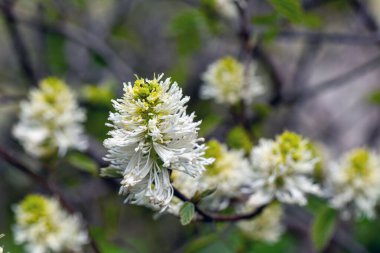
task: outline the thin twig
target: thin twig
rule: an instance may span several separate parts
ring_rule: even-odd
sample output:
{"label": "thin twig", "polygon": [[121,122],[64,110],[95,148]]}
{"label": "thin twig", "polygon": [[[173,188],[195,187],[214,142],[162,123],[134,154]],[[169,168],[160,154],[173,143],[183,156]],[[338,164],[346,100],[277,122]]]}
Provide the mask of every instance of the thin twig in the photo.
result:
{"label": "thin twig", "polygon": [[293,90],[296,90],[307,83],[310,75],[311,67],[313,64],[321,46],[321,42],[319,39],[309,38],[304,42],[304,47],[302,51],[298,60],[296,70],[293,77],[292,86]]}
{"label": "thin twig", "polygon": [[[349,1],[352,7],[356,12],[359,16],[363,22],[366,28],[373,33],[374,37],[379,35],[379,25],[376,20],[371,14],[367,7],[362,1],[358,0],[351,0]],[[367,143],[369,147],[371,147],[375,146],[379,137],[380,131],[380,127],[378,121],[379,116],[378,114],[376,120],[367,132],[366,139],[366,143]],[[380,49],[380,40],[377,44]]]}
{"label": "thin twig", "polygon": [[197,205],[199,204],[193,202],[183,194],[175,188],[174,189],[174,195],[184,202],[192,202],[194,205],[194,207],[197,212],[202,218],[200,221],[205,222],[231,222],[235,221],[246,220],[254,218],[260,215],[265,209],[269,204],[265,204],[260,206],[251,212],[250,213],[233,215],[222,215],[214,213],[210,213],[205,211],[201,208]]}
{"label": "thin twig", "polygon": [[5,24],[10,36],[15,53],[19,63],[20,67],[23,72],[25,76],[31,84],[31,85],[36,86],[37,84],[37,78],[32,66],[28,52],[28,51],[21,35],[17,27],[17,20],[15,16],[13,11],[13,7],[16,1],[8,0],[4,0],[2,5],[0,5],[0,8],[5,18]]}
{"label": "thin twig", "polygon": [[[127,80],[131,77],[133,73],[131,69],[125,62],[118,53],[115,52],[106,42],[90,32],[86,30],[72,24],[67,23],[63,24],[57,23],[47,23],[39,19],[30,17],[26,19],[25,14],[19,15],[14,14],[14,19],[21,24],[31,27],[35,29],[43,29],[48,32],[60,35],[86,48],[103,58],[110,68],[114,73],[120,80]],[[2,13],[7,17],[10,13]],[[0,7],[4,8],[2,4]]]}
{"label": "thin twig", "polygon": [[297,104],[302,103],[311,99],[317,96],[327,90],[329,90],[332,88],[336,88],[346,84],[353,80],[354,80],[369,72],[370,72],[380,67],[380,56],[378,56],[373,59],[363,64],[356,68],[341,75],[337,77],[317,85],[312,88],[302,91],[291,98],[287,102],[287,104]]}
{"label": "thin twig", "polygon": [[0,105],[1,105],[13,102],[18,102],[22,99],[26,97],[22,95],[1,95],[0,93]]}
{"label": "thin twig", "polygon": [[373,32],[377,32],[379,29],[379,27],[377,23],[375,18],[373,17],[365,4],[360,0],[348,0],[348,1],[359,17],[363,22],[365,26],[369,31]]}
{"label": "thin twig", "polygon": [[315,43],[312,41],[319,40],[322,42],[327,43],[337,44],[342,45],[340,44],[355,46],[361,46],[374,45],[380,43],[380,35],[376,34],[368,35],[362,35],[343,33],[326,33],[322,32],[302,31],[293,31],[289,30],[287,31],[281,31],[276,35],[276,40],[283,41],[290,40],[292,43],[294,39],[306,39],[310,42]]}

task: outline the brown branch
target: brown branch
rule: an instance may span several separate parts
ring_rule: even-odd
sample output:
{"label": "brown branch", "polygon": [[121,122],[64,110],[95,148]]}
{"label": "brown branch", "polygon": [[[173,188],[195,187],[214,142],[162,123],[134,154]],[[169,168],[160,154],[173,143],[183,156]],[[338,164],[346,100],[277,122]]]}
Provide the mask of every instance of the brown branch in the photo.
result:
{"label": "brown branch", "polygon": [[289,105],[302,103],[307,101],[332,88],[339,87],[348,83],[351,81],[356,79],[367,73],[372,71],[380,67],[380,56],[379,56],[363,64],[356,68],[341,75],[337,77],[317,85],[314,85],[314,87],[300,92],[297,94],[293,95],[293,97],[286,100],[286,103]]}
{"label": "brown branch", "polygon": [[[55,185],[50,182],[44,177],[31,170],[28,166],[21,162],[19,160],[15,155],[10,152],[8,152],[5,148],[0,146],[0,157],[5,161],[26,175],[34,181],[44,188],[53,195],[57,197],[63,207],[70,213],[75,213],[75,209],[71,206],[64,196],[58,189]],[[101,253],[95,241],[89,231],[88,233],[90,240],[90,244],[92,248],[95,253]]]}
{"label": "brown branch", "polygon": [[21,69],[28,80],[33,86],[37,86],[37,78],[32,66],[28,52],[27,48],[19,31],[17,27],[17,20],[14,14],[13,9],[14,5],[16,1],[8,0],[4,0],[0,8],[4,16],[5,24],[11,39],[14,50]]}
{"label": "brown branch", "polygon": [[321,47],[321,41],[318,39],[310,38],[305,41],[303,50],[302,51],[298,60],[296,70],[293,76],[293,80],[292,82],[293,86],[293,90],[295,90],[301,87],[307,83],[310,75],[311,67],[315,60]]}
{"label": "brown branch", "polygon": [[360,0],[348,0],[348,2],[349,2],[356,13],[362,21],[367,29],[372,32],[375,33],[379,30],[379,27],[375,19],[371,14],[366,5]]}
{"label": "brown branch", "polygon": [[356,46],[363,46],[372,45],[380,43],[380,35],[376,34],[368,35],[362,35],[342,33],[329,33],[306,31],[293,31],[290,30],[286,31],[281,31],[277,34],[276,39],[282,41],[297,39],[306,39],[311,42],[315,40],[319,40],[324,43],[341,44]]}
{"label": "brown branch", "polygon": [[22,99],[26,97],[22,95],[1,95],[0,93],[0,105],[1,105],[14,102],[18,102]]}
{"label": "brown branch", "polygon": [[201,208],[200,208],[198,204],[193,202],[178,190],[174,187],[174,196],[185,202],[192,202],[197,213],[202,217],[200,221],[205,222],[229,222],[252,219],[260,215],[265,209],[269,204],[265,204],[260,206],[251,212],[249,213],[244,214],[228,215],[223,215],[215,213],[212,213],[205,211]]}
{"label": "brown branch", "polygon": [[[124,59],[117,53],[102,39],[98,37],[92,33],[80,27],[67,23],[63,24],[57,23],[47,23],[40,19],[31,17],[24,17],[28,15],[20,12],[17,16],[14,12],[14,19],[21,24],[28,26],[35,29],[43,29],[48,32],[60,35],[86,48],[92,52],[100,56],[107,63],[109,67],[120,80],[126,80],[131,77],[133,73],[130,67],[125,63]],[[7,17],[10,13],[2,13]],[[0,8],[3,8],[3,5],[0,5]]]}

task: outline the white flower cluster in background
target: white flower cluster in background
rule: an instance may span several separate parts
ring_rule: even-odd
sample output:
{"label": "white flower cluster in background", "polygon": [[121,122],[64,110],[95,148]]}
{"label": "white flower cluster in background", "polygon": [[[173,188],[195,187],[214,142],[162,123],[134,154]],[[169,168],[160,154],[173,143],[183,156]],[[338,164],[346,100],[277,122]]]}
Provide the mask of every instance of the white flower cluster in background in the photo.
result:
{"label": "white flower cluster in background", "polygon": [[358,216],[366,216],[370,218],[373,218],[375,214],[375,207],[380,198],[380,160],[378,155],[364,148],[361,148],[350,151],[341,158],[339,162],[333,164],[329,171],[329,184],[332,198],[330,202],[333,207],[341,209],[345,212],[342,214],[348,218],[351,214],[355,214]]}
{"label": "white flower cluster in background", "polygon": [[236,5],[235,0],[215,0],[214,2],[215,6],[215,10],[221,15],[226,18],[231,19],[236,19],[238,16],[238,9]]}
{"label": "white flower cluster in background", "polygon": [[88,243],[88,235],[82,228],[82,221],[78,215],[68,213],[64,210],[56,199],[44,197],[40,195],[29,195],[19,204],[15,208],[16,223],[14,227],[14,231],[15,241],[20,244],[25,244],[26,251],[30,253],[68,252],[82,252],[82,247]]}
{"label": "white flower cluster in background", "polygon": [[211,209],[223,209],[227,207],[231,199],[239,197],[242,195],[242,188],[248,185],[252,179],[252,171],[248,161],[244,156],[244,152],[241,150],[230,150],[224,145],[215,140],[212,140],[207,143],[206,157],[215,158],[215,160],[213,164],[207,166],[205,172],[199,179],[199,186],[201,190],[216,188],[215,192],[207,202]]}
{"label": "white flower cluster in background", "polygon": [[[250,168],[248,160],[244,156],[243,151],[237,150],[230,150],[224,145],[215,140],[212,140],[207,143],[206,158],[214,158],[215,160],[212,164],[206,166],[206,170],[201,176],[194,178],[182,173],[173,172],[172,176],[173,186],[190,199],[196,195],[208,190],[214,190],[212,195],[201,204],[208,209],[215,210],[221,210],[226,208],[230,203],[231,199],[240,197],[242,194],[242,188],[248,185],[252,177],[252,171]],[[174,210],[178,210],[181,205],[175,198],[170,207]],[[171,212],[176,214],[176,211]]]}
{"label": "white flower cluster in background", "polygon": [[380,23],[380,1],[378,0],[370,0],[368,1],[369,5],[369,8],[370,6],[369,11],[370,11],[373,16],[374,14],[375,20],[376,18],[377,23]]}
{"label": "white flower cluster in background", "polygon": [[238,222],[237,225],[244,235],[252,240],[263,241],[270,243],[274,243],[278,241],[284,230],[284,229],[281,223],[283,212],[281,205],[277,203],[273,203],[265,208],[263,212],[258,216],[251,220],[243,221]]}
{"label": "white flower cluster in background", "polygon": [[202,87],[201,92],[202,97],[206,99],[211,98],[216,100],[216,102],[229,105],[234,105],[243,100],[246,104],[250,104],[259,96],[264,94],[265,90],[261,78],[257,76],[256,71],[257,66],[253,63],[249,64],[248,68],[231,56],[227,56],[218,60],[210,65],[205,72],[202,77],[204,84]]}
{"label": "white flower cluster in background", "polygon": [[254,176],[251,185],[253,193],[251,201],[258,203],[265,203],[275,199],[285,203],[304,205],[307,203],[306,193],[317,194],[321,193],[320,187],[313,182],[313,175],[316,164],[318,160],[311,151],[309,141],[294,133],[287,131],[278,136],[273,140],[264,139],[260,140],[259,145],[253,148],[251,154],[251,159]]}
{"label": "white flower cluster in background", "polygon": [[81,150],[85,149],[87,145],[82,124],[85,119],[85,114],[83,110],[79,108],[73,92],[69,88],[64,82],[56,78],[50,77],[41,81],[38,89],[33,89],[29,95],[29,100],[21,102],[20,120],[13,130],[13,135],[17,138],[28,153],[36,157],[47,157],[58,154],[62,156],[71,148]]}
{"label": "white flower cluster in background", "polygon": [[[0,247],[0,253],[3,253],[3,247]],[[0,240],[3,236],[4,238],[4,234],[0,234]]]}
{"label": "white flower cluster in background", "polygon": [[113,128],[108,134],[112,136],[105,140],[104,144],[108,151],[106,158],[110,162],[112,167],[120,171],[123,176],[120,193],[126,195],[126,202],[143,205],[150,204],[165,208],[170,202],[173,196],[173,189],[170,181],[169,170],[176,170],[194,177],[198,176],[205,170],[204,166],[209,164],[214,160],[204,158],[205,146],[202,139],[198,138],[199,122],[194,122],[195,114],[186,114],[186,105],[190,97],[183,97],[181,90],[176,82],[172,83],[169,77],[162,81],[163,75],[151,80],[145,79],[137,79],[133,85],[129,83],[124,85],[124,97],[113,102],[116,113],[110,113],[109,119]]}

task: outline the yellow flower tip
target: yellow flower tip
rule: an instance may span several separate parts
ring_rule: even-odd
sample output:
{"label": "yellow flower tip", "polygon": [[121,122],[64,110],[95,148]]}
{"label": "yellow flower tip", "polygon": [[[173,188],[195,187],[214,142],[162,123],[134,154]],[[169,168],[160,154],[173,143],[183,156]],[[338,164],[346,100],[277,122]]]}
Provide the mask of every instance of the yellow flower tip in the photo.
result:
{"label": "yellow flower tip", "polygon": [[[217,77],[223,80],[223,76],[224,76],[226,72],[236,74],[242,72],[244,69],[244,67],[238,60],[231,56],[226,56],[219,60],[218,65],[218,70]],[[235,75],[238,76],[240,75]]]}
{"label": "yellow flower tip", "polygon": [[215,159],[213,163],[209,165],[206,166],[206,170],[205,173],[210,176],[217,175],[223,172],[224,171],[228,170],[230,164],[226,164],[223,160],[226,151],[223,148],[220,142],[214,139],[210,140],[207,144],[207,149],[205,153],[205,157],[208,158],[213,158]]}
{"label": "yellow flower tip", "polygon": [[48,77],[46,78],[41,80],[39,84],[39,85],[43,90],[50,91],[57,91],[66,90],[67,88],[67,84],[62,80],[56,77]]}
{"label": "yellow flower tip", "polygon": [[46,198],[40,195],[36,194],[34,194],[27,196],[20,204],[20,209],[24,212],[28,214],[28,215],[23,221],[23,223],[27,224],[31,224],[35,223],[40,219],[46,216],[48,203]]}
{"label": "yellow flower tip", "polygon": [[234,69],[238,66],[242,64],[241,63],[237,61],[234,57],[230,56],[226,56],[221,59],[221,65],[225,67],[227,69]]}
{"label": "yellow flower tip", "polygon": [[304,141],[303,137],[293,132],[287,131],[276,137],[276,141],[278,144],[279,150],[284,160],[289,155],[291,155],[293,159],[298,160],[299,158],[300,152],[304,152],[304,147],[302,147]]}
{"label": "yellow flower tip", "polygon": [[352,151],[348,154],[349,167],[348,170],[352,176],[360,175],[363,176],[367,176],[370,171],[368,168],[370,161],[370,151],[365,148],[360,148]]}
{"label": "yellow flower tip", "polygon": [[159,80],[155,78],[152,80],[145,80],[141,78],[138,78],[135,82],[133,88],[134,97],[135,99],[139,99],[142,101],[147,102],[151,104],[155,104],[158,100],[162,91],[162,89],[159,83]]}
{"label": "yellow flower tip", "polygon": [[39,86],[43,93],[42,92],[45,101],[50,104],[56,104],[58,100],[59,96],[56,96],[62,92],[66,93],[69,91],[66,83],[60,79],[55,77],[48,77],[40,81]]}

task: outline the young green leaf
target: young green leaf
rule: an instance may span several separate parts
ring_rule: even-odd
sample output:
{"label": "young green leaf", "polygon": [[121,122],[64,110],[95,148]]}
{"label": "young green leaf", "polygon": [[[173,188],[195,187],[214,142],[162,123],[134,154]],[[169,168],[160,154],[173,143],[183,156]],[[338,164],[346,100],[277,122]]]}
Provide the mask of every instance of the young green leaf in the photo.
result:
{"label": "young green leaf", "polygon": [[73,153],[70,153],[67,158],[68,162],[74,166],[75,167],[81,170],[91,174],[93,175],[97,175],[98,173],[97,168],[98,170],[98,166],[97,165],[92,159],[85,155],[77,152]]}
{"label": "young green leaf", "polygon": [[376,105],[380,105],[380,90],[376,90],[372,92],[368,95],[368,100],[371,104]]}
{"label": "young green leaf", "polygon": [[334,209],[327,207],[319,211],[319,212],[315,218],[314,222],[312,226],[312,238],[315,248],[319,251],[323,250],[332,237],[335,227],[337,213]]}
{"label": "young green leaf", "polygon": [[180,55],[187,55],[195,51],[200,48],[201,44],[201,29],[204,23],[203,17],[198,10],[189,10],[181,12],[175,16],[171,22],[170,27],[170,32],[175,38],[177,42],[177,48]]}
{"label": "young green leaf", "polygon": [[191,221],[194,215],[195,211],[194,204],[190,202],[185,202],[180,209],[179,213],[180,217],[180,221],[183,226],[188,225]]}
{"label": "young green leaf", "polygon": [[118,169],[111,167],[104,167],[106,168],[101,168],[100,172],[100,176],[103,177],[115,178],[119,178],[122,177],[122,173]]}
{"label": "young green leaf", "polygon": [[278,13],[282,16],[286,18],[290,21],[294,23],[301,23],[303,19],[304,13],[304,12],[301,5],[301,1],[299,0],[269,0],[269,2]]}
{"label": "young green leaf", "polygon": [[191,200],[196,203],[200,201],[200,200],[209,196],[213,194],[217,189],[216,187],[214,188],[207,189],[203,191],[200,191],[202,192],[197,191],[194,196]]}
{"label": "young green leaf", "polygon": [[238,127],[235,127],[228,133],[227,138],[227,143],[231,148],[238,149],[242,149],[248,153],[249,153],[253,145],[250,139],[249,133],[242,127],[240,126],[236,126]]}

